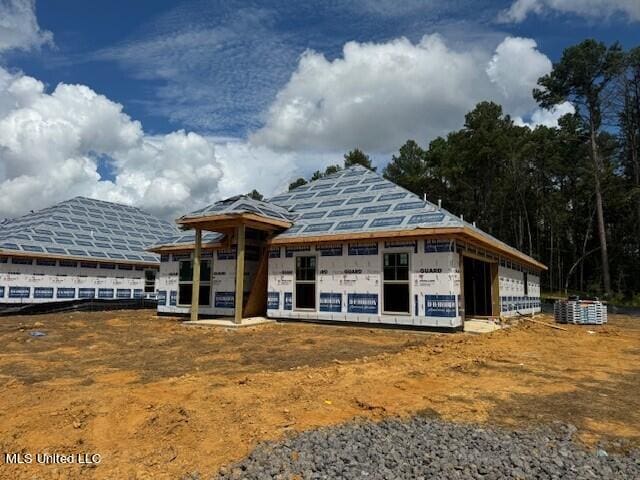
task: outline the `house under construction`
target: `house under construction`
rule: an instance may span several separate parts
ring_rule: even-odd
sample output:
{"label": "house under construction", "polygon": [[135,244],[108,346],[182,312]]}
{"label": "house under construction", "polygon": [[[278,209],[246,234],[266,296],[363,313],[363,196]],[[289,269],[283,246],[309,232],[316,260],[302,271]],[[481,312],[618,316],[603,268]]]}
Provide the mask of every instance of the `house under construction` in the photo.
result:
{"label": "house under construction", "polygon": [[158,313],[163,314],[189,314],[193,320],[210,315],[232,317],[239,324],[243,318],[264,315],[270,318],[341,322],[357,322],[452,328],[461,328],[465,318],[508,316],[538,312],[540,308],[540,273],[546,266],[437,206],[421,198],[361,166],[354,166],[264,201],[258,201],[245,196],[232,197],[183,216],[176,221],[183,231],[150,247],[150,251],[160,254],[160,269],[158,283]]}
{"label": "house under construction", "polygon": [[178,232],[175,225],[157,218],[137,208],[83,197],[76,197],[42,210],[0,223],[0,308],[17,308],[21,305],[67,302],[95,299],[112,302],[155,297],[160,256],[146,251],[146,247]]}

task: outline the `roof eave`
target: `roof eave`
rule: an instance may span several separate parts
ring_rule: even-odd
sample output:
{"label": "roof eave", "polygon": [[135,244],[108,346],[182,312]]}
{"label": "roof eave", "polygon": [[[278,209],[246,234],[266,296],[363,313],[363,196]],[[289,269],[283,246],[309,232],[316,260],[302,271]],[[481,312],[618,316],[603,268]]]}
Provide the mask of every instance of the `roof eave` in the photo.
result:
{"label": "roof eave", "polygon": [[154,261],[121,259],[83,256],[66,255],[56,254],[45,252],[27,252],[15,250],[0,249],[0,256],[39,258],[44,258],[62,260],[67,260],[93,262],[138,265],[150,265],[157,266],[159,263],[159,259]]}
{"label": "roof eave", "polygon": [[410,230],[388,230],[373,232],[355,232],[339,234],[320,235],[310,236],[277,236],[270,241],[270,244],[275,246],[280,245],[303,243],[335,242],[353,240],[368,240],[389,238],[396,237],[421,237],[427,235],[440,236],[457,234],[462,232],[462,228],[458,227],[441,227],[439,228],[418,228]]}
{"label": "roof eave", "polygon": [[497,250],[508,256],[517,258],[517,259],[535,267],[541,270],[547,271],[548,267],[542,263],[514,248],[490,238],[486,236],[474,229],[467,226],[464,226],[462,230],[465,235],[490,247],[495,250]]}
{"label": "roof eave", "polygon": [[407,230],[388,230],[376,232],[354,232],[350,233],[310,236],[281,236],[271,239],[270,245],[276,246],[306,243],[315,243],[366,240],[370,240],[394,238],[418,238],[426,236],[440,237],[445,236],[454,236],[464,239],[470,239],[506,256],[527,264],[541,270],[547,270],[546,265],[515,249],[485,236],[466,226],[452,227],[418,228]]}

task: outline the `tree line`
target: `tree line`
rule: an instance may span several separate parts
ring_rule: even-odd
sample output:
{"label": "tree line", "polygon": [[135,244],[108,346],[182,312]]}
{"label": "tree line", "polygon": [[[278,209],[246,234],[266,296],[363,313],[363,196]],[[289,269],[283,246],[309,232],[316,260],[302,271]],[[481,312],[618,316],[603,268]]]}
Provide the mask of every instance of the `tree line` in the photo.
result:
{"label": "tree line", "polygon": [[359,148],[355,148],[344,155],[344,162],[342,167],[340,164],[328,165],[324,171],[316,170],[308,181],[305,178],[301,177],[295,180],[289,184],[289,192],[293,189],[306,184],[310,181],[315,181],[325,176],[333,174],[338,172],[344,168],[347,168],[353,165],[359,164],[375,172],[377,168],[373,166],[370,157]]}
{"label": "tree line", "polygon": [[[420,196],[424,194],[433,201],[441,198],[444,208],[477,224],[480,228],[546,264],[549,269],[542,277],[543,288],[548,291],[574,291],[621,301],[640,303],[640,91],[640,47],[625,51],[618,43],[608,46],[595,40],[587,40],[566,49],[549,74],[541,78],[532,94],[540,106],[549,109],[568,100],[575,108],[575,113],[562,116],[557,127],[538,126],[533,128],[518,125],[494,102],[482,102],[466,115],[463,128],[433,140],[425,147],[409,139],[391,159],[382,172],[385,177]],[[373,169],[369,157],[358,148],[345,154],[345,166],[358,163]],[[339,164],[313,174],[312,180],[340,170]],[[292,189],[307,182],[301,178],[290,184]]]}
{"label": "tree line", "polygon": [[594,40],[586,40],[580,44],[567,48],[550,73],[541,78],[532,94],[541,107],[550,108],[569,100],[576,112],[562,117],[557,128],[518,126],[496,103],[482,102],[466,115],[463,129],[434,140],[424,149],[412,140],[407,141],[384,169],[384,176],[421,196],[425,191],[430,198],[441,198],[446,208],[476,222],[479,227],[545,263],[549,268],[543,279],[543,286],[550,291],[572,290],[619,300],[640,300],[640,165],[638,156],[640,148],[640,47],[625,52],[618,43],[608,46]]}

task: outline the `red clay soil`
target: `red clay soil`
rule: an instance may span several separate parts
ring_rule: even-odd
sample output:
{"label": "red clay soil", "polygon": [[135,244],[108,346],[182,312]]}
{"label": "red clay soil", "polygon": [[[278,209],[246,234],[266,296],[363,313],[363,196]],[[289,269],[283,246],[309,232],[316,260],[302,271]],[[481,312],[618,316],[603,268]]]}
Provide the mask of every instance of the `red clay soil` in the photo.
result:
{"label": "red clay soil", "polygon": [[[377,419],[387,416],[431,415],[458,422],[476,422],[522,428],[559,421],[576,424],[579,439],[589,445],[602,441],[614,448],[640,446],[640,320],[614,315],[606,327],[567,326],[567,332],[523,321],[511,328],[485,335],[447,334],[288,323],[233,330],[181,326],[176,319],[158,318],[150,311],[123,311],[0,318],[0,445],[2,452],[79,454],[99,453],[100,465],[9,465],[0,460],[0,478],[90,478],[137,479],[177,478],[196,471],[208,478],[219,466],[243,457],[260,440],[280,438],[285,433],[344,422],[357,417]],[[36,330],[47,334],[41,338],[29,335]],[[539,320],[551,322],[550,317],[538,316]]]}

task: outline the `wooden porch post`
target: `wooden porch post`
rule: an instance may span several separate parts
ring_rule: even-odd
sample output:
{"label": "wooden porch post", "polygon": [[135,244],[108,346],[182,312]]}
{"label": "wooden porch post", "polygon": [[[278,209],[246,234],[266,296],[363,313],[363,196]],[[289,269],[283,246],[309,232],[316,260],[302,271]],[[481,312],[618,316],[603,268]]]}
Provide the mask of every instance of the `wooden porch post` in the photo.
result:
{"label": "wooden porch post", "polygon": [[245,239],[245,226],[242,222],[237,228],[236,276],[235,289],[235,309],[234,322],[239,325],[242,322],[243,314],[243,300],[244,278]]}
{"label": "wooden porch post", "polygon": [[191,311],[191,321],[198,321],[199,301],[200,275],[201,250],[202,236],[201,229],[197,228],[195,230],[195,246],[193,260],[192,296]]}

